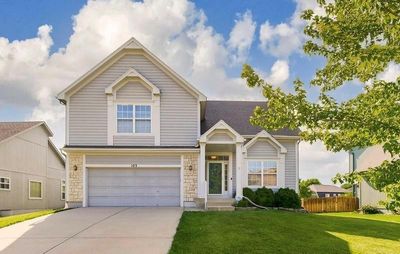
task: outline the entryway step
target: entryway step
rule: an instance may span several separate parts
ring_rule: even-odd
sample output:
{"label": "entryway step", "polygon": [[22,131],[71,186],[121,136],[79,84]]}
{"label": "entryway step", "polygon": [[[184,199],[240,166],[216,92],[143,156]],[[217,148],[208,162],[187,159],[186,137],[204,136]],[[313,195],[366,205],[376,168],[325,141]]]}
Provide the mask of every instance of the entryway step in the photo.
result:
{"label": "entryway step", "polygon": [[209,211],[234,211],[235,209],[235,207],[231,206],[209,206],[208,204],[207,209]]}
{"label": "entryway step", "polygon": [[208,199],[207,205],[210,206],[232,206],[234,204],[235,200],[230,198],[215,198],[211,199]]}

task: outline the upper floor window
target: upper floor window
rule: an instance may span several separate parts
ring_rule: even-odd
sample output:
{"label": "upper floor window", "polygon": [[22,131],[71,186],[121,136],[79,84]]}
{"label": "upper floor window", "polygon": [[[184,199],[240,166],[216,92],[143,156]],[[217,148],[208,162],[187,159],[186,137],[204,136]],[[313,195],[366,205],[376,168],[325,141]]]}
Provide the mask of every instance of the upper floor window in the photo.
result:
{"label": "upper floor window", "polygon": [[151,105],[140,105],[118,104],[117,107],[117,133],[151,133]]}
{"label": "upper floor window", "polygon": [[8,177],[0,177],[0,190],[10,190],[11,187],[10,182],[10,178]]}
{"label": "upper floor window", "polygon": [[253,161],[253,160],[248,162],[248,185],[251,186],[266,186],[268,187],[277,186],[277,162],[275,161],[270,160],[266,161]]}

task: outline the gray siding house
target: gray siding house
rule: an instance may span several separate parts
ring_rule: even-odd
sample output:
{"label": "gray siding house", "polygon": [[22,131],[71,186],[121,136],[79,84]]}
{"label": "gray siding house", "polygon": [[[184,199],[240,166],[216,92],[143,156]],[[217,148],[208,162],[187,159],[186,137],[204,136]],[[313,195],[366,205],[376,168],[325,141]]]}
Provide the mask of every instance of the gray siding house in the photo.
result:
{"label": "gray siding house", "polygon": [[240,198],[244,187],[258,188],[264,186],[271,188],[287,187],[298,190],[298,130],[283,129],[275,132],[269,132],[253,126],[249,122],[249,117],[256,106],[266,106],[261,102],[237,101],[207,101],[206,97],[136,40],[132,38],[88,72],[58,94],[58,99],[66,108],[66,144],[63,149],[67,155],[66,165],[67,173],[67,193],[66,202],[68,207],[107,206],[191,206],[207,204],[208,200]]}
{"label": "gray siding house", "polygon": [[[383,161],[392,159],[391,158],[390,154],[384,152],[382,147],[378,145],[374,146],[361,149],[355,149],[349,152],[349,172],[354,172],[352,171],[360,172],[368,170],[368,168],[373,167],[380,165]],[[370,205],[384,208],[379,202],[386,200],[386,196],[384,193],[380,192],[373,187],[369,182],[363,179],[353,187],[353,191],[355,196],[359,198],[359,203],[360,207],[366,205]]]}
{"label": "gray siding house", "polygon": [[21,213],[31,210],[53,208],[62,208],[65,204],[65,165],[63,157],[54,145],[49,138],[53,135],[45,122],[0,122],[0,213],[5,214]]}

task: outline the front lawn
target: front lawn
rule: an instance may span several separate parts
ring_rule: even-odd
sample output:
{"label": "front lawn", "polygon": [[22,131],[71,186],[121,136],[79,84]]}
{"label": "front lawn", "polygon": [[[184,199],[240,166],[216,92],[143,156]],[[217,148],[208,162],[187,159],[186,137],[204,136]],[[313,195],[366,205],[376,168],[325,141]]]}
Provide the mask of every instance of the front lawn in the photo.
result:
{"label": "front lawn", "polygon": [[277,211],[237,211],[235,212],[184,212],[179,225],[171,248],[170,253],[284,253],[321,253],[325,254],[336,253],[344,254],[349,253],[399,253],[400,247],[400,216],[390,215],[362,215],[354,213],[305,214]]}
{"label": "front lawn", "polygon": [[20,222],[38,217],[45,215],[54,213],[59,211],[60,210],[56,210],[50,209],[52,210],[43,210],[30,213],[15,215],[4,217],[0,217],[0,228],[1,228]]}

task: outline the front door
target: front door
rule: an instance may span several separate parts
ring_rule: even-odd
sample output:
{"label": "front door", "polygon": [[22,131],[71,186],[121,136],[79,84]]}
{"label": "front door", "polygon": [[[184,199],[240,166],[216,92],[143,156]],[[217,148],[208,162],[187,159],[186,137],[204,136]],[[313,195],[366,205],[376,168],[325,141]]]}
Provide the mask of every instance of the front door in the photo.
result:
{"label": "front door", "polygon": [[209,190],[209,194],[219,195],[222,194],[223,188],[223,163],[221,162],[209,162],[208,165],[208,170]]}

